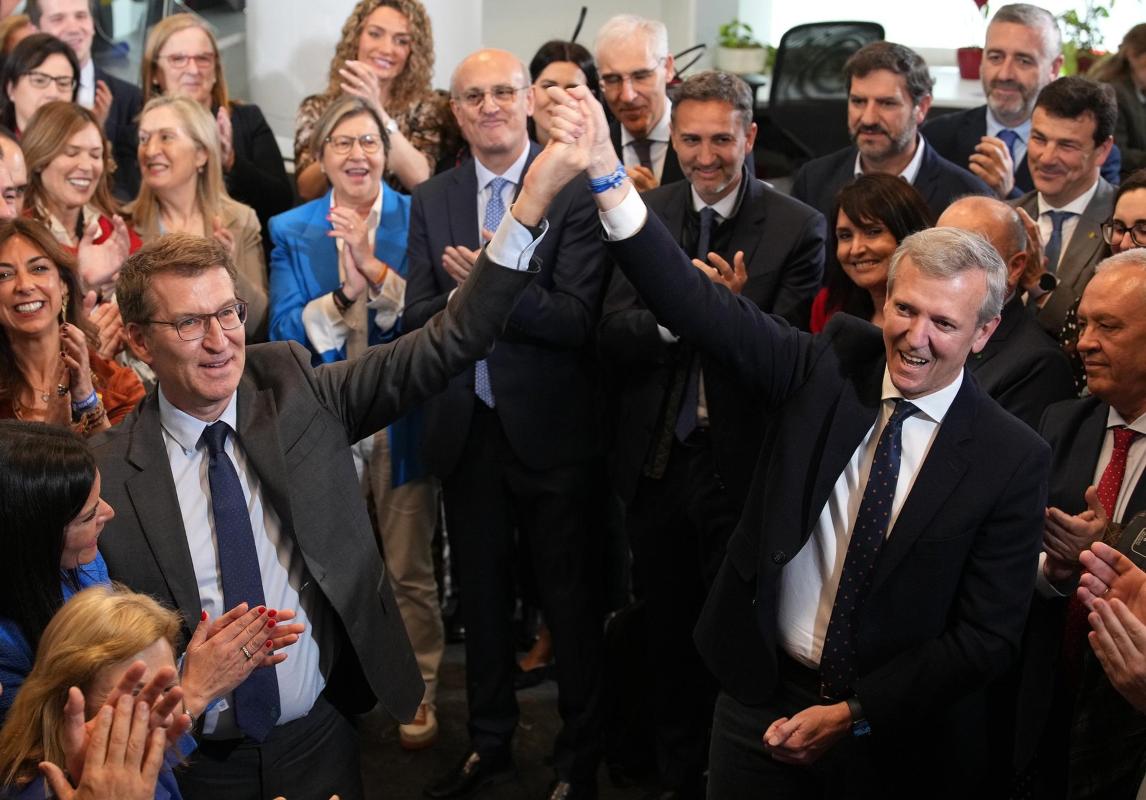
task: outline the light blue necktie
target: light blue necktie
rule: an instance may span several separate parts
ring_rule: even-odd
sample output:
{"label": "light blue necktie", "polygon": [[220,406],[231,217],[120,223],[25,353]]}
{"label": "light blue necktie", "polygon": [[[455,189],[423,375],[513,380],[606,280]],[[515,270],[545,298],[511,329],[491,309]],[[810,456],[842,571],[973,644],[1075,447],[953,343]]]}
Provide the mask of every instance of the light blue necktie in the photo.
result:
{"label": "light blue necktie", "polygon": [[[485,210],[483,222],[483,229],[495,233],[504,216],[506,209],[502,195],[502,190],[510,181],[501,177],[495,177],[487,185],[490,190],[490,195]],[[494,408],[496,404],[490,378],[487,360],[483,359],[475,362],[475,393],[482,402],[489,408]]]}
{"label": "light blue necktie", "polygon": [[1048,211],[1043,213],[1050,216],[1052,223],[1052,233],[1045,247],[1046,265],[1046,270],[1051,273],[1055,273],[1059,264],[1063,240],[1063,225],[1066,220],[1078,215],[1074,212],[1062,211]]}
{"label": "light blue necktie", "polygon": [[998,133],[998,138],[1006,144],[1010,153],[1013,163],[1014,172],[1018,172],[1019,164],[1015,154],[1016,144],[1020,138],[1018,133],[1011,129],[1003,129]]}

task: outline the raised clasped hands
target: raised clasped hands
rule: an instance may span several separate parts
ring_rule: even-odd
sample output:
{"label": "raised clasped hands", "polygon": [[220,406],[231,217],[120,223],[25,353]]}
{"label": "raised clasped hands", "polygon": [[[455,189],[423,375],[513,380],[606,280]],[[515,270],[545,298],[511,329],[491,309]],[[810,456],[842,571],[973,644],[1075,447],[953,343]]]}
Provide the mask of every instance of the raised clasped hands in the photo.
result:
{"label": "raised clasped hands", "polygon": [[782,717],[774,721],[763,734],[764,749],[777,761],[790,764],[807,765],[814,763],[849,730],[851,715],[847,704],[842,702],[829,705],[810,706],[789,718]]}
{"label": "raised clasped hands", "polygon": [[733,257],[733,264],[731,265],[717,253],[711,252],[707,253],[708,262],[698,258],[692,260],[693,265],[708,276],[712,282],[726,287],[734,294],[740,294],[747,280],[747,274],[743,251],[737,251]]}

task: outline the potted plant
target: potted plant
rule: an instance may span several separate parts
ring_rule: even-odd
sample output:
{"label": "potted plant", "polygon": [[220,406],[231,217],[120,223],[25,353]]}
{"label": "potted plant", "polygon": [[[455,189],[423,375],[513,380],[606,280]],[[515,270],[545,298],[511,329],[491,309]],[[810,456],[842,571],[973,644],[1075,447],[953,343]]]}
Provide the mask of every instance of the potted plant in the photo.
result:
{"label": "potted plant", "polygon": [[762,73],[765,69],[768,57],[768,48],[753,38],[753,28],[748,24],[735,19],[720,26],[716,59],[716,68],[738,74]]}
{"label": "potted plant", "polygon": [[1115,0],[1085,0],[1081,15],[1078,10],[1072,9],[1061,14],[1058,18],[1062,26],[1064,35],[1063,47],[1064,61],[1063,74],[1085,74],[1096,61],[1104,54],[1101,48],[1104,37],[1099,28],[1099,21],[1109,17],[1109,9]]}
{"label": "potted plant", "polygon": [[[961,78],[967,80],[976,80],[980,79],[980,73],[983,51],[981,46],[976,45],[968,47],[961,47],[956,50],[957,62]],[[988,0],[974,0],[975,4],[986,20],[988,16]]]}

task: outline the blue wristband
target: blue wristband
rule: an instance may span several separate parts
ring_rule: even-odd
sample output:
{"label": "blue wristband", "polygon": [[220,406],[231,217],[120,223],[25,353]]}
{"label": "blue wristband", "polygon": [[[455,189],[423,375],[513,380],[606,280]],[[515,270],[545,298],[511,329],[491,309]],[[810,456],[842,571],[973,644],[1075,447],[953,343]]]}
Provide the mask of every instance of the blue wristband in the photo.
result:
{"label": "blue wristband", "polygon": [[595,194],[600,194],[620,186],[628,176],[622,163],[618,162],[616,169],[611,174],[597,178],[587,180],[590,191]]}
{"label": "blue wristband", "polygon": [[71,405],[72,411],[76,413],[80,413],[88,410],[95,406],[99,401],[96,391],[93,389],[90,395],[84,400],[80,402],[72,402]]}

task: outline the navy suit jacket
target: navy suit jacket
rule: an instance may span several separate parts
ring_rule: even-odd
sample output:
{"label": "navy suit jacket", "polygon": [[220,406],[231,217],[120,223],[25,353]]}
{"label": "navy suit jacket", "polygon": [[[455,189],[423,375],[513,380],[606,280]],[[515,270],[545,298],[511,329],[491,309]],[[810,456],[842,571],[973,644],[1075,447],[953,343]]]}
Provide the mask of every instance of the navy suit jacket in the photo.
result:
{"label": "navy suit jacket", "polygon": [[[993,196],[993,192],[985,183],[962,167],[957,166],[941,156],[928,141],[919,171],[913,184],[937,219],[952,201],[964,195],[973,194]],[[853,145],[836,152],[810,161],[801,168],[795,177],[791,195],[812,206],[828,217],[833,213],[837,191],[853,180],[857,151]],[[829,230],[835,230],[835,219],[829,219]]]}
{"label": "navy suit jacket", "polygon": [[[595,204],[583,184],[575,180],[557,195],[546,214],[550,227],[534,253],[541,272],[524,294],[487,363],[499,419],[515,455],[530,468],[543,469],[576,463],[598,451],[596,364],[592,346],[605,282],[604,254]],[[442,307],[456,284],[440,263],[446,246],[480,247],[481,243],[477,212],[477,174],[473,158],[417,186],[412,198],[404,329],[417,329]],[[467,438],[474,404],[474,369],[453,378],[447,390],[425,404],[423,459],[430,472],[444,478],[453,472]],[[526,171],[540,148],[532,143]]]}
{"label": "navy suit jacket", "polygon": [[142,93],[137,86],[107,73],[97,65],[93,68],[96,82],[102,80],[108,85],[113,99],[105,125],[105,133],[110,144],[117,169],[114,175],[113,190],[116,197],[122,202],[130,202],[138,196],[141,179],[140,168],[138,162],[138,118],[142,108]]}
{"label": "navy suit jacket", "polygon": [[[966,168],[982,137],[987,135],[986,105],[939,116],[925,122],[921,131],[940,155],[957,165]],[[1015,184],[1009,198],[1014,199],[1034,189],[1028,162],[1025,157],[1015,170]],[[1121,159],[1116,145],[1102,167],[1101,173],[1104,178],[1115,185],[1119,182],[1120,163]]]}
{"label": "navy suit jacket", "polygon": [[231,103],[231,118],[235,159],[232,168],[225,176],[227,189],[232,197],[254,209],[264,232],[263,240],[269,251],[269,237],[265,235],[271,217],[289,210],[294,204],[293,184],[287,175],[283,159],[274,135],[258,105],[243,103]]}
{"label": "navy suit jacket", "polygon": [[[634,495],[683,347],[662,340],[655,319],[624,274],[617,270],[613,274],[599,329],[599,348],[617,376],[616,407],[613,417],[616,441],[610,452],[614,486],[625,501]],[[730,264],[736,251],[743,251],[748,279],[740,293],[765,311],[777,314],[806,329],[811,301],[822,282],[825,224],[821,213],[768,187],[764,182],[750,178],[737,214],[728,224],[733,225],[730,242],[722,255]],[[701,357],[716,468],[736,497],[745,496],[762,434],[762,423],[757,400],[713,359]],[[692,203],[690,182],[683,180],[646,192],[644,201],[680,243]]]}
{"label": "navy suit jacket", "polygon": [[1069,359],[1055,341],[1044,332],[1017,295],[1003,307],[1001,322],[981,352],[969,354],[966,367],[974,374],[982,389],[1007,410],[1025,422],[1033,429],[1037,429],[1044,412],[1049,405],[1076,396]]}
{"label": "navy suit jacket", "polygon": [[[879,557],[868,595],[854,622],[859,675],[854,688],[872,728],[872,757],[902,766],[890,779],[905,780],[904,769],[932,776],[950,776],[952,759],[961,766],[960,780],[973,780],[966,756],[983,750],[984,686],[1015,660],[1031,594],[1042,528],[1049,450],[1036,434],[984,394],[972,376],[966,374]],[[886,358],[881,330],[850,315],[837,315],[818,337],[801,332],[715,285],[692,266],[657,218],[652,216],[634,237],[607,246],[661,323],[722,362],[761,397],[767,428],[747,502],[695,632],[698,649],[726,691],[748,705],[768,702],[778,684],[777,603],[781,570],[806,544],[836,480],[877,417]]]}

